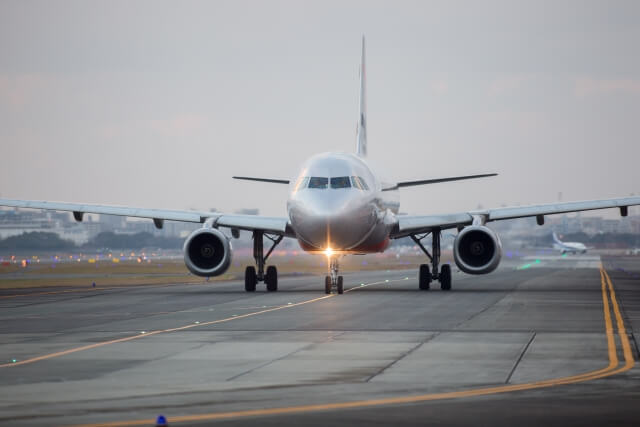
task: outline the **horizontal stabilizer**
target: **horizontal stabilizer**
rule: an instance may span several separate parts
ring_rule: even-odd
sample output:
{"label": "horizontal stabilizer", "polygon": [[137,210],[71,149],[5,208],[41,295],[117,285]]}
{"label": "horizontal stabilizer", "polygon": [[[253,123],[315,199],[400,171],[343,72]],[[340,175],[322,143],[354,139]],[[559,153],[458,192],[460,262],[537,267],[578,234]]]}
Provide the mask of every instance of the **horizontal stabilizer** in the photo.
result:
{"label": "horizontal stabilizer", "polygon": [[398,182],[395,186],[383,189],[383,191],[395,190],[399,188],[413,186],[431,184],[447,182],[480,178],[496,176],[499,175],[496,173],[489,174],[481,174],[477,175],[461,176],[441,178],[423,180],[411,181]]}
{"label": "horizontal stabilizer", "polygon": [[288,184],[291,182],[288,180],[277,179],[261,178],[252,177],[236,176],[231,177],[234,179],[245,180],[263,182],[282,184]]}

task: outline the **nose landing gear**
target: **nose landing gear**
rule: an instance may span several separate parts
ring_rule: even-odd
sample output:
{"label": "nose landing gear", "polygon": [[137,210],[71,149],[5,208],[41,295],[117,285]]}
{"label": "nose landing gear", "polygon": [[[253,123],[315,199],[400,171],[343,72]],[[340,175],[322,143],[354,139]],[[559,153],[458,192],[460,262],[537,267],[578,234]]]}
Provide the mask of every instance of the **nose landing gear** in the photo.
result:
{"label": "nose landing gear", "polygon": [[343,276],[338,275],[339,269],[338,255],[334,255],[329,258],[329,274],[325,278],[325,293],[330,294],[335,289],[338,294],[343,294],[344,290],[343,285]]}
{"label": "nose landing gear", "polygon": [[[257,230],[253,232],[253,256],[255,260],[257,268],[253,266],[248,266],[245,271],[245,291],[250,292],[255,292],[257,282],[265,282],[267,291],[274,292],[278,290],[278,279],[277,268],[274,266],[268,266],[265,273],[265,265],[268,258],[274,249],[282,240],[284,236],[273,236],[266,234],[262,231]],[[263,244],[263,237],[270,239],[273,243],[266,255],[264,255]]]}
{"label": "nose landing gear", "polygon": [[[451,290],[451,270],[450,265],[446,264],[441,267],[438,273],[441,251],[440,245],[441,239],[441,230],[435,228],[432,232],[421,235],[411,235],[412,240],[417,244],[430,260],[431,264],[431,270],[428,264],[420,264],[418,281],[420,290],[429,290],[431,281],[437,279],[440,283],[441,290],[446,291]],[[430,233],[432,236],[432,254],[422,245],[421,240],[427,237]]]}

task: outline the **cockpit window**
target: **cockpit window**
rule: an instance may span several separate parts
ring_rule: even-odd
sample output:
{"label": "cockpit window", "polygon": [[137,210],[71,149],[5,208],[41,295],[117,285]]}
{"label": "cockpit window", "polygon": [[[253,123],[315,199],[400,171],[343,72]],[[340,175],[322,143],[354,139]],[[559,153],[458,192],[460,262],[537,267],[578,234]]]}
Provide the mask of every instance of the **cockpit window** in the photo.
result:
{"label": "cockpit window", "polygon": [[308,188],[315,189],[327,189],[328,187],[328,183],[329,179],[326,177],[310,177],[309,179]]}
{"label": "cockpit window", "polygon": [[357,188],[361,190],[369,190],[369,188],[365,181],[362,177],[355,176],[351,176],[351,181],[353,185],[353,187]]}
{"label": "cockpit window", "polygon": [[354,188],[365,191],[369,190],[369,187],[362,177],[354,176],[330,177],[332,178],[322,177],[310,177],[300,177],[296,183],[293,191],[298,191],[306,188],[315,189],[325,189],[329,188],[336,189],[344,189],[353,187]]}
{"label": "cockpit window", "polygon": [[350,188],[351,184],[350,180],[348,176],[343,176],[345,177],[332,177],[331,180],[331,188],[334,189]]}
{"label": "cockpit window", "polygon": [[309,177],[300,177],[297,182],[294,188],[294,192],[296,192],[307,187],[309,181]]}

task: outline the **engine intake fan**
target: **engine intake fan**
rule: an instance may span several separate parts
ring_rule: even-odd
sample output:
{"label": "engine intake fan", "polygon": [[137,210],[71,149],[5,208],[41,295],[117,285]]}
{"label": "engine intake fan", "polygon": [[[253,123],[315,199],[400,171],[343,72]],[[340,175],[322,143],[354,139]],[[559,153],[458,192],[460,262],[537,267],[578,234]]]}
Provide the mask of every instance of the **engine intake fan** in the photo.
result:
{"label": "engine intake fan", "polygon": [[501,257],[502,248],[500,240],[496,233],[487,227],[478,225],[465,227],[458,235],[455,240],[453,253],[456,265],[464,272],[470,274],[484,274],[492,272],[498,267]]}
{"label": "engine intake fan", "polygon": [[223,233],[216,229],[210,228],[202,228],[193,232],[185,241],[183,250],[185,263],[188,269],[195,275],[205,277],[217,276],[226,272],[230,265],[232,252],[229,240]]}

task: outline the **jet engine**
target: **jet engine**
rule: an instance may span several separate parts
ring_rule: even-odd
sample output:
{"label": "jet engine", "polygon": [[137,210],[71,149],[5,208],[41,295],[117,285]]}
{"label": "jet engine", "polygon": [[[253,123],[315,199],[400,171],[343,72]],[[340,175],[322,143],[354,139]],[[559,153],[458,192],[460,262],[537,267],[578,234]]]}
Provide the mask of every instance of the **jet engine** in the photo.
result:
{"label": "jet engine", "polygon": [[187,267],[193,274],[204,277],[217,276],[226,272],[230,265],[232,252],[229,240],[223,233],[216,229],[212,228],[202,228],[193,232],[186,240],[183,247],[184,255],[184,260]]}
{"label": "jet engine", "polygon": [[489,273],[496,269],[500,262],[502,249],[500,240],[496,233],[487,227],[476,225],[466,227],[460,231],[455,240],[453,252],[456,265],[464,272],[470,274],[484,274]]}

